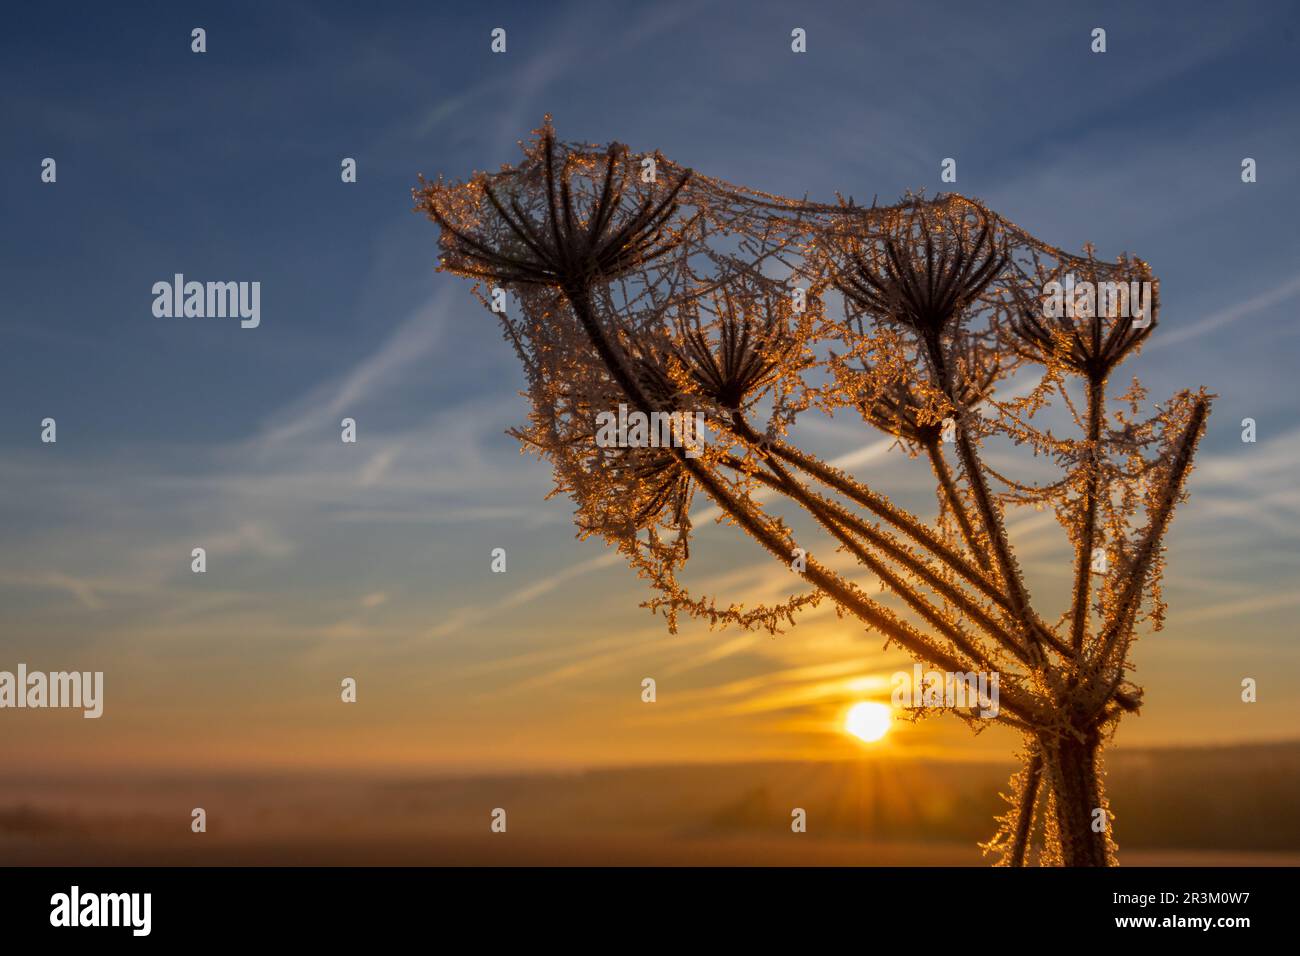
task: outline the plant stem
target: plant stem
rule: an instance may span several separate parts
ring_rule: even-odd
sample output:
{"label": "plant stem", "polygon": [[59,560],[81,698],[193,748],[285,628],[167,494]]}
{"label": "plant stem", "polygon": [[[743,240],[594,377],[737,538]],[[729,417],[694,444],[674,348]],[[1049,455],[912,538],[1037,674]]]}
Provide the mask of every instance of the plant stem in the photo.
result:
{"label": "plant stem", "polygon": [[1036,749],[1029,759],[1025,772],[1026,776],[1018,810],[1017,823],[1009,858],[1009,864],[1014,867],[1023,867],[1033,823],[1035,809],[1042,776],[1043,761],[1041,751]]}
{"label": "plant stem", "polygon": [[926,447],[931,464],[943,496],[958,523],[959,529],[968,549],[983,570],[987,571],[989,567],[988,557],[982,549],[976,547],[975,537],[966,508],[960,497],[943,454],[941,446],[938,442],[929,442]]}
{"label": "plant stem", "polygon": [[1087,428],[1088,452],[1082,537],[1077,551],[1073,599],[1071,645],[1076,655],[1081,652],[1087,630],[1091,589],[1091,566],[1095,544],[1098,501],[1100,490],[1100,435],[1104,417],[1105,387],[1104,379],[1089,379],[1087,386],[1088,419]]}
{"label": "plant stem", "polygon": [[1081,741],[1067,731],[1047,746],[1047,762],[1053,793],[1057,830],[1064,865],[1075,867],[1104,867],[1110,864],[1108,831],[1112,821],[1102,804],[1101,787],[1096,760],[1099,741],[1095,732],[1088,732]]}

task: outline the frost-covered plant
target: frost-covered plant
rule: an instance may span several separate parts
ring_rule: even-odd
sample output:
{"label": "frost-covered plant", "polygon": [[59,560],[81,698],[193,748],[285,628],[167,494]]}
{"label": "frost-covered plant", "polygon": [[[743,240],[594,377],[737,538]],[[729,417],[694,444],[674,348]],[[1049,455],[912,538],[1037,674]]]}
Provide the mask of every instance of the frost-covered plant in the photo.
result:
{"label": "frost-covered plant", "polygon": [[[1104,866],[1116,860],[1099,754],[1122,716],[1139,710],[1142,691],[1128,679],[1130,648],[1141,627],[1160,628],[1164,536],[1184,488],[1210,406],[1205,391],[1179,393],[1142,418],[1145,394],[1136,379],[1120,397],[1107,394],[1112,374],[1156,328],[1158,286],[1144,261],[1070,256],[1035,239],[973,200],[951,194],[884,207],[793,201],[695,174],[657,155],[557,142],[548,123],[525,145],[521,163],[459,183],[421,180],[416,204],[440,226],[441,268],[477,280],[480,299],[497,286],[513,293],[523,308],[498,315],[525,368],[532,415],[517,437],[553,463],[558,491],[574,499],[579,530],[615,545],[655,590],[647,605],[675,627],[680,614],[774,632],[825,599],[925,664],[953,673],[996,672],[1002,677],[998,720],[1022,734],[1024,766],[1012,779],[1008,810],[985,849],[1006,865],[1023,865],[1038,845],[1040,862]],[[927,524],[851,475],[796,447],[787,436],[800,416],[851,410],[931,465],[938,494],[938,519]],[[805,587],[777,605],[749,607],[692,594],[678,579],[690,555],[692,501],[696,493],[802,579]],[[1075,552],[1073,598],[1059,619],[1046,619],[1036,610],[1005,527],[1004,509],[1027,502],[1056,513]],[[712,437],[697,455],[680,446],[608,447],[596,440],[596,416],[621,405],[645,414],[704,411]],[[770,504],[794,506],[896,598],[893,607],[815,557]],[[1044,308],[1044,290],[1067,280],[1097,287],[1152,290],[1145,314],[1131,317],[1072,298],[1068,317]],[[992,469],[982,452],[992,441],[1047,457],[1060,474],[1052,483],[1021,482]],[[1065,438],[1040,423],[1050,408],[1064,409],[1078,432]],[[1039,377],[1028,394],[1002,396],[998,386],[1027,369]],[[978,729],[976,710],[951,709]]]}

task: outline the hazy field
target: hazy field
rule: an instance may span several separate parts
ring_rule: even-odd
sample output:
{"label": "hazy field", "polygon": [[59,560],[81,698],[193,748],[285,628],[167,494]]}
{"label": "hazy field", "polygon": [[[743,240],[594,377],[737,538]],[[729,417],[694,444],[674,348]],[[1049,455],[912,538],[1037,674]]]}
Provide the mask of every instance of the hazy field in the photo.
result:
{"label": "hazy field", "polygon": [[[362,778],[339,775],[160,777],[7,778],[0,786],[0,863],[76,865],[147,864],[465,864],[981,865],[976,842],[988,838],[1010,765],[866,759],[857,763],[777,763],[619,769],[576,774],[450,778]],[[1115,752],[1109,759],[1109,778],[1122,862],[1131,865],[1300,864],[1300,743],[1200,750]],[[190,812],[195,806],[207,809],[208,833],[190,833]],[[807,810],[808,833],[790,833],[790,811],[797,806]],[[507,810],[508,832],[489,832],[490,813],[498,806]]]}

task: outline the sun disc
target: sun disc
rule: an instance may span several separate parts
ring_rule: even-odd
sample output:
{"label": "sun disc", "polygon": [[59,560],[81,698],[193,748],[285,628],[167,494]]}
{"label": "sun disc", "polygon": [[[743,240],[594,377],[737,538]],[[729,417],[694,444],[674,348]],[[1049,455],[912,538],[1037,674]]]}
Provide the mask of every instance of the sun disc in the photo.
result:
{"label": "sun disc", "polygon": [[865,742],[877,742],[888,733],[892,723],[892,711],[890,707],[878,702],[865,701],[854,705],[848,711],[845,721],[845,732]]}

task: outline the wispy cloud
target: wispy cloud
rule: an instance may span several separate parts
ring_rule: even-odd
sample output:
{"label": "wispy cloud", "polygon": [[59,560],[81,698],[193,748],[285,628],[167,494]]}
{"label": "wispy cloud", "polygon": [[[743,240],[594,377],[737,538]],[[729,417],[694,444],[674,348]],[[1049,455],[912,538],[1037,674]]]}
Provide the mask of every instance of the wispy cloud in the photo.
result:
{"label": "wispy cloud", "polygon": [[1296,275],[1243,302],[1218,311],[1190,324],[1164,328],[1143,347],[1147,352],[1168,347],[1207,334],[1265,311],[1283,303],[1300,294],[1300,275]]}
{"label": "wispy cloud", "polygon": [[393,386],[402,374],[418,363],[427,361],[437,346],[444,340],[449,309],[457,291],[444,286],[403,322],[378,349],[356,365],[338,380],[321,383],[290,407],[276,414],[255,440],[255,446],[261,449],[278,448],[309,431],[338,427],[339,416],[357,410],[384,388]]}

